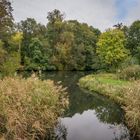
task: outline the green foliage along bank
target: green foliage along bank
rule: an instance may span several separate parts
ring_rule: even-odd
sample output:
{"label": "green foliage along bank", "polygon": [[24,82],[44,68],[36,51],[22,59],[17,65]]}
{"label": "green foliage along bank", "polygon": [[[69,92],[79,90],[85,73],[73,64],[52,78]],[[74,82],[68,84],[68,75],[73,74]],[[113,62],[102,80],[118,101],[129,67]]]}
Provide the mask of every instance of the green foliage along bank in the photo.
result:
{"label": "green foliage along bank", "polygon": [[85,23],[81,23],[76,20],[65,20],[64,15],[62,12],[56,9],[50,12],[46,16],[48,21],[44,25],[38,22],[33,18],[28,18],[19,22],[20,23],[15,23],[12,13],[13,11],[11,3],[7,0],[2,0],[0,3],[0,7],[2,12],[0,14],[0,72],[4,75],[14,75],[16,70],[81,70],[86,70],[103,71],[101,70],[110,71],[115,71],[122,63],[126,63],[125,59],[131,58],[137,61],[138,66],[140,63],[140,21],[138,20],[133,23],[128,27],[121,24],[118,24],[102,32],[98,29]]}
{"label": "green foliage along bank", "polygon": [[64,88],[62,88],[62,86],[53,84],[53,81],[48,80],[46,81],[42,81],[36,78],[37,77],[25,79],[17,77],[15,78],[10,78],[6,77],[2,80],[0,80],[0,139],[9,140],[24,139],[28,140],[47,139],[53,139],[54,133],[54,127],[57,125],[58,119],[62,114],[64,110],[67,106],[68,104],[68,100],[67,95]]}
{"label": "green foliage along bank", "polygon": [[92,74],[94,75],[89,75],[80,79],[79,82],[79,83],[81,87],[89,89],[91,91],[95,91],[100,93],[120,102],[123,100],[123,94],[121,94],[121,91],[123,87],[131,83],[129,81],[119,80],[115,74],[94,74],[96,75]]}
{"label": "green foliage along bank", "polygon": [[83,77],[79,81],[80,88],[81,87],[87,89],[91,91],[95,91],[100,94],[107,96],[115,101],[120,104],[121,104],[125,112],[125,118],[126,122],[130,129],[133,135],[138,137],[139,139],[140,137],[140,97],[140,81],[127,81],[119,79],[117,78],[119,77],[114,74],[94,74]]}

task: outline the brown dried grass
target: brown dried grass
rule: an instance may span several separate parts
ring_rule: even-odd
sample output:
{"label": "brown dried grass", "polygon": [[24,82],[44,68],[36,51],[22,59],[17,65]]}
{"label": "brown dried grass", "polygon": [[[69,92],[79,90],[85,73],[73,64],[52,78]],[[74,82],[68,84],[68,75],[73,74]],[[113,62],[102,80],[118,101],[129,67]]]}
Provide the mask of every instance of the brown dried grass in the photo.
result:
{"label": "brown dried grass", "polygon": [[126,122],[130,129],[132,130],[133,134],[133,135],[137,135],[137,136],[140,140],[140,81],[135,81],[130,87],[130,85],[124,88],[122,92],[124,95],[124,99],[125,107],[124,105],[125,114]]}
{"label": "brown dried grass", "polygon": [[12,78],[8,77],[1,80],[0,81],[0,134],[1,138],[8,140],[33,140],[42,139],[42,140],[46,138],[51,134],[53,129],[57,122],[58,117],[62,114],[65,108],[68,104],[67,93],[66,95],[65,89],[61,87],[63,86],[57,85],[57,86],[53,83],[54,82],[49,80],[47,81],[42,81],[36,78],[32,78],[24,79],[17,77],[19,78]]}

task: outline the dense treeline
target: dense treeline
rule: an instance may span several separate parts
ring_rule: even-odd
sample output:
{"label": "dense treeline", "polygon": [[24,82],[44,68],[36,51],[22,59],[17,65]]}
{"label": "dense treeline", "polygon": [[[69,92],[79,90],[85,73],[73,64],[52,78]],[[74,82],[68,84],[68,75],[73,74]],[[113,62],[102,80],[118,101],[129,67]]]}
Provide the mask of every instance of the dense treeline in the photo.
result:
{"label": "dense treeline", "polygon": [[64,16],[59,10],[55,10],[51,12],[49,12],[47,18],[49,22],[45,25],[40,24],[42,23],[37,23],[35,19],[29,18],[19,23],[15,23],[12,14],[12,10],[11,3],[6,0],[2,0],[0,3],[0,71],[4,74],[13,74],[17,70],[103,70],[109,70],[123,65],[126,60],[125,64],[132,63],[140,63],[140,21],[135,21],[130,27],[124,26],[120,24],[115,25],[114,28],[107,29],[104,33],[101,33],[100,30],[88,25],[85,23],[80,23],[75,20],[70,20],[68,21],[64,20]]}
{"label": "dense treeline", "polygon": [[25,66],[25,69],[33,69],[54,70],[79,70],[90,69],[94,66],[92,66],[95,54],[96,44],[98,37],[100,33],[98,30],[88,26],[87,24],[82,24],[76,21],[64,21],[62,20],[63,18],[61,14],[58,10],[55,10],[51,13],[49,13],[48,18],[49,22],[46,27],[42,25],[37,23],[34,19],[30,19],[28,18],[27,20],[23,21],[19,24],[19,30],[23,33],[23,37],[21,53],[22,64]]}

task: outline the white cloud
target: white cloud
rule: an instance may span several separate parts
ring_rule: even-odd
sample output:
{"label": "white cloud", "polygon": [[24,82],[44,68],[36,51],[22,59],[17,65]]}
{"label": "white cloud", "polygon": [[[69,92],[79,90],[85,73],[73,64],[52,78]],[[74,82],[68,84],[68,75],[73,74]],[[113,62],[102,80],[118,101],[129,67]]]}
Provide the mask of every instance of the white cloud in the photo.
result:
{"label": "white cloud", "polygon": [[102,30],[104,30],[112,26],[116,23],[115,19],[117,12],[117,10],[115,6],[115,0],[13,0],[13,1],[12,5],[14,9],[14,13],[13,14],[15,18],[16,21],[18,21],[26,19],[28,17],[32,17],[36,19],[38,21],[45,24],[47,21],[46,17],[48,12],[53,10],[54,9],[58,9],[61,11],[66,13],[66,19],[75,19],[81,22],[85,22],[89,24],[89,25],[93,25],[93,26]]}
{"label": "white cloud", "polygon": [[131,7],[131,9],[129,9],[126,17],[124,20],[124,22],[126,25],[130,25],[136,20],[140,20],[140,0],[137,0],[137,2],[135,6]]}

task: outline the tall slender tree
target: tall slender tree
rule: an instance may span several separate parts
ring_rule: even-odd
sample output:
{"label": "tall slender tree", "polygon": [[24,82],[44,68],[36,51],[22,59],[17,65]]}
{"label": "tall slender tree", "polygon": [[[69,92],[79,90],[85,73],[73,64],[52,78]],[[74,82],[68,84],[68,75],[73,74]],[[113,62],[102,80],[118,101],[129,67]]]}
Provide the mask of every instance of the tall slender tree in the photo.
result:
{"label": "tall slender tree", "polygon": [[0,39],[4,39],[2,40],[6,39],[4,38],[7,34],[7,32],[8,34],[13,24],[13,18],[12,14],[13,8],[12,10],[11,4],[9,0],[0,0]]}

